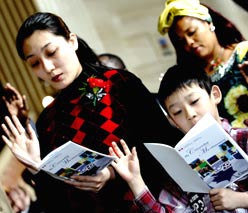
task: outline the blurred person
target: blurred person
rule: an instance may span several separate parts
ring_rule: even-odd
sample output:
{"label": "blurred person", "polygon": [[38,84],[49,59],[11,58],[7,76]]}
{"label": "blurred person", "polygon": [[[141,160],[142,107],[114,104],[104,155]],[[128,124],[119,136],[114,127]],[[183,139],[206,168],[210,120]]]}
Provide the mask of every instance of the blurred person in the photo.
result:
{"label": "blurred person", "polygon": [[2,184],[0,182],[0,212],[7,213],[14,213],[14,211],[11,205],[9,198],[8,198],[6,193]]}
{"label": "blurred person", "polygon": [[113,68],[118,69],[126,69],[126,66],[123,60],[117,55],[109,53],[103,53],[98,55],[99,59],[100,60],[102,65]]}
{"label": "blurred person", "polygon": [[[10,202],[13,211],[18,213],[27,211],[31,202],[35,200],[35,194],[31,186],[26,182],[22,176],[22,172],[24,168],[22,164],[20,164],[13,155],[7,148],[1,137],[1,151],[0,155],[1,165],[1,181],[3,185],[6,194]],[[26,99],[25,95],[21,95],[20,92],[9,83],[6,84],[5,87],[1,84],[0,92],[1,96],[0,104],[1,110],[1,114],[0,119],[2,124],[4,121],[4,117],[7,115],[16,115],[20,120],[25,127],[30,121],[30,119],[28,116],[29,110]],[[0,130],[1,135],[4,134],[2,128]]]}

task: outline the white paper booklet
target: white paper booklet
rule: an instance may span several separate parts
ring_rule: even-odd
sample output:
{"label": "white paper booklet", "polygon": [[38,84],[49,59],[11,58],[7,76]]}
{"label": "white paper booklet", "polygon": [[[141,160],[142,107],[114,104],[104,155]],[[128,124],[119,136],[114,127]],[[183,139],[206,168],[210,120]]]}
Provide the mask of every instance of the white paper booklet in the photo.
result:
{"label": "white paper booklet", "polygon": [[206,114],[178,143],[174,148],[164,144],[156,143],[145,143],[145,145],[155,158],[157,159],[167,172],[184,191],[192,192],[207,193],[212,188],[223,188],[248,174],[248,156],[222,127],[210,114]]}
{"label": "white paper booklet", "polygon": [[42,170],[53,176],[55,178],[62,180],[68,180],[73,175],[95,175],[101,170],[109,165],[115,158],[115,157],[94,151],[83,146],[77,144],[69,140],[68,142],[59,147],[48,154],[42,161],[39,167]]}

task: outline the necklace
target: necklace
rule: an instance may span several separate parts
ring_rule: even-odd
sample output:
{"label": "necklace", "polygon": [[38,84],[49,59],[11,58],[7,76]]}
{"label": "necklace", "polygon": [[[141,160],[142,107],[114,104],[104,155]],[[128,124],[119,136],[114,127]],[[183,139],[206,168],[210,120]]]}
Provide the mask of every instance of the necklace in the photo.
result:
{"label": "necklace", "polygon": [[208,72],[210,75],[216,72],[221,68],[223,67],[223,61],[224,47],[222,47],[219,55],[213,59],[210,63],[210,65],[209,72]]}

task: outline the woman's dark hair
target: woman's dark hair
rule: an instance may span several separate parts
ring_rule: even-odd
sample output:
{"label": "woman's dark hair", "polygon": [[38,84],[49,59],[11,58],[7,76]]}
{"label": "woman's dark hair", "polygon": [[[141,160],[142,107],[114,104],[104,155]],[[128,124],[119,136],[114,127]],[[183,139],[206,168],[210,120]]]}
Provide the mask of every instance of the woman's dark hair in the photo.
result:
{"label": "woman's dark hair", "polygon": [[[213,23],[215,27],[215,31],[217,39],[221,46],[225,47],[229,47],[236,43],[238,43],[245,40],[244,36],[242,34],[239,29],[235,26],[235,24],[225,17],[220,13],[212,8],[204,4],[201,4],[207,7]],[[171,41],[175,49],[177,57],[177,63],[183,63],[187,62],[191,63],[191,60],[194,60],[195,57],[184,51],[177,39],[177,36],[176,36],[172,26],[171,30],[169,30],[168,34]],[[176,17],[175,16],[174,23],[179,19],[183,17],[180,16]],[[202,62],[198,59],[199,64]]]}
{"label": "woman's dark hair", "polygon": [[[19,55],[25,61],[25,57],[23,51],[23,46],[24,40],[30,36],[37,30],[46,30],[58,36],[63,36],[67,41],[70,37],[70,33],[71,33],[68,27],[62,19],[58,16],[54,14],[47,12],[37,12],[27,18],[23,23],[19,29],[16,39],[16,48]],[[79,59],[80,63],[99,63],[98,57],[85,41],[79,37],[78,38],[78,42],[79,44],[78,49],[76,52]]]}
{"label": "woman's dark hair", "polygon": [[223,16],[223,15],[212,8],[206,5],[203,6],[205,6],[209,9],[209,13],[212,18],[213,23],[215,27],[215,32],[218,40],[221,46],[226,47],[227,47],[235,43],[238,43],[245,40],[244,36],[242,34],[239,29],[235,26],[235,24]]}
{"label": "woman's dark hair", "polygon": [[175,65],[171,67],[166,71],[160,84],[157,97],[161,105],[167,113],[169,113],[168,112],[165,106],[164,101],[176,91],[191,85],[194,84],[201,86],[199,87],[206,90],[208,94],[210,94],[212,85],[210,78],[207,75],[202,69],[196,70],[196,68],[191,66],[190,66]]}
{"label": "woman's dark hair", "polygon": [[83,39],[78,36],[77,35],[78,41],[78,48],[76,52],[77,55],[81,64],[88,63],[94,64],[96,65],[100,65],[101,63],[98,57],[98,56],[93,50]]}

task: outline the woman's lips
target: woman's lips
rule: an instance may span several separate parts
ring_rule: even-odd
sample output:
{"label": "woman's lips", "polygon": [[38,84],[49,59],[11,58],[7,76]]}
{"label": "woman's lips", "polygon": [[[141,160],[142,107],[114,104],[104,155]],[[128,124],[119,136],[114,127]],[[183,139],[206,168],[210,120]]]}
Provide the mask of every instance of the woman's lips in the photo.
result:
{"label": "woman's lips", "polygon": [[61,79],[62,74],[60,74],[55,76],[52,78],[53,83],[54,82],[59,82]]}
{"label": "woman's lips", "polygon": [[199,45],[198,47],[192,48],[193,53],[196,55],[198,55],[200,53],[201,49],[201,47]]}

